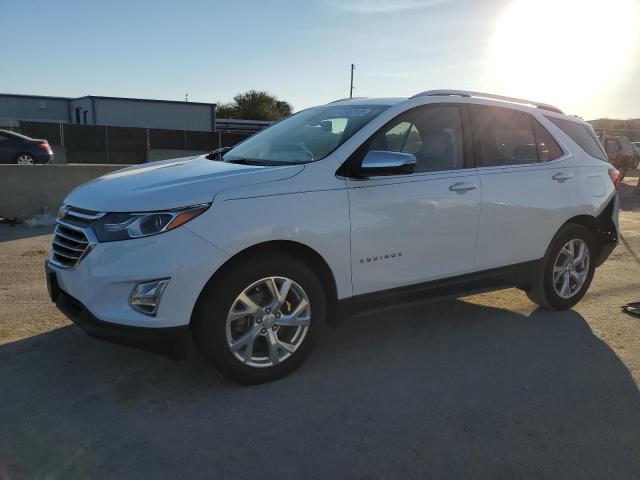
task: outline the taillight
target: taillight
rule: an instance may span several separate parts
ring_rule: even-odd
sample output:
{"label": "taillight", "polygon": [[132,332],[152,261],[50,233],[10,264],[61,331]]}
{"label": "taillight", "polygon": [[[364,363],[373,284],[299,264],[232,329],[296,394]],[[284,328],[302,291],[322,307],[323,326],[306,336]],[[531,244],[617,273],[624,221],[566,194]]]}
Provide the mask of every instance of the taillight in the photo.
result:
{"label": "taillight", "polygon": [[620,173],[617,169],[613,168],[609,168],[608,172],[611,179],[616,189],[618,189],[620,185],[621,181],[621,178]]}
{"label": "taillight", "polygon": [[38,147],[46,151],[47,151],[48,155],[52,153],[52,150],[48,142],[43,142],[38,144]]}

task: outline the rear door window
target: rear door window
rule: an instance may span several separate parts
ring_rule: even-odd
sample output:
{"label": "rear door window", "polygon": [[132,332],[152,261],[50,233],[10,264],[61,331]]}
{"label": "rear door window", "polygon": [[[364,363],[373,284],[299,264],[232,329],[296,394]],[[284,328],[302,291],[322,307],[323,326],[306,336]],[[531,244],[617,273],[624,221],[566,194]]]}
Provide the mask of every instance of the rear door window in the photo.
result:
{"label": "rear door window", "polygon": [[536,163],[538,162],[538,150],[532,122],[530,116],[521,112],[500,108],[473,106],[470,109],[475,138],[480,150],[478,162],[478,167],[514,165]]}

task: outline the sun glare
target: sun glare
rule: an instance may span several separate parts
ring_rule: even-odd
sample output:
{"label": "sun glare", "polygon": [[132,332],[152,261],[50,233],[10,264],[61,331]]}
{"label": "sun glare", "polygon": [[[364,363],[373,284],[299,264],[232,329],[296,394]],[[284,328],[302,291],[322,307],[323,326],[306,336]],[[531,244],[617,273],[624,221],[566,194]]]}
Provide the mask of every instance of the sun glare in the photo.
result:
{"label": "sun glare", "polygon": [[516,0],[509,5],[497,20],[490,46],[488,68],[485,78],[486,88],[492,91],[556,104],[569,113],[582,114],[597,111],[602,100],[617,84],[626,67],[639,61],[636,53],[640,29],[640,4],[634,0],[591,1],[587,0]]}

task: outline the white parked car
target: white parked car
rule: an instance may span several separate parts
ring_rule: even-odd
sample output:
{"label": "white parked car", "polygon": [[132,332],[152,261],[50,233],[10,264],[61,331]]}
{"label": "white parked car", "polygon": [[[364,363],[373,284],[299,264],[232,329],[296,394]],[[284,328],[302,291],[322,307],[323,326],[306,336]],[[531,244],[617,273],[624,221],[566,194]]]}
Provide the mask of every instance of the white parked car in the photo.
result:
{"label": "white parked car", "polygon": [[513,286],[523,289],[536,304],[549,309],[569,309],[584,296],[596,269],[618,243],[616,174],[589,124],[562,114],[557,108],[540,103],[473,92],[439,90],[420,93],[408,99],[358,99],[338,101],[299,112],[229,149],[207,156],[157,162],[116,171],[71,191],[61,210],[46,271],[52,299],[78,325],[98,336],[154,337],[190,328],[201,351],[225,377],[247,384],[286,376],[310,355],[323,324],[338,324],[351,315],[378,307]]}

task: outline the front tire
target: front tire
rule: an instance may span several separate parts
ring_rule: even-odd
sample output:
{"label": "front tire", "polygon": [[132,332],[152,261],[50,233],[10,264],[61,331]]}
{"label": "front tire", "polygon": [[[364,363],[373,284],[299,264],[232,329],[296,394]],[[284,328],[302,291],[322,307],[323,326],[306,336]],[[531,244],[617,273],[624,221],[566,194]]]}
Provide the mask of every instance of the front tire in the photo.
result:
{"label": "front tire", "polygon": [[243,384],[254,384],[270,381],[287,375],[299,367],[311,353],[326,319],[326,300],[322,283],[310,268],[298,259],[284,254],[275,254],[266,258],[262,255],[252,255],[231,266],[213,279],[203,290],[194,313],[193,323],[196,343],[203,356],[212,363],[225,378]]}
{"label": "front tire", "polygon": [[552,241],[531,286],[527,292],[529,299],[544,308],[555,310],[569,309],[581,300],[590,286],[595,270],[596,253],[595,248],[596,243],[590,230],[581,225],[569,224],[561,229],[556,235]]}

